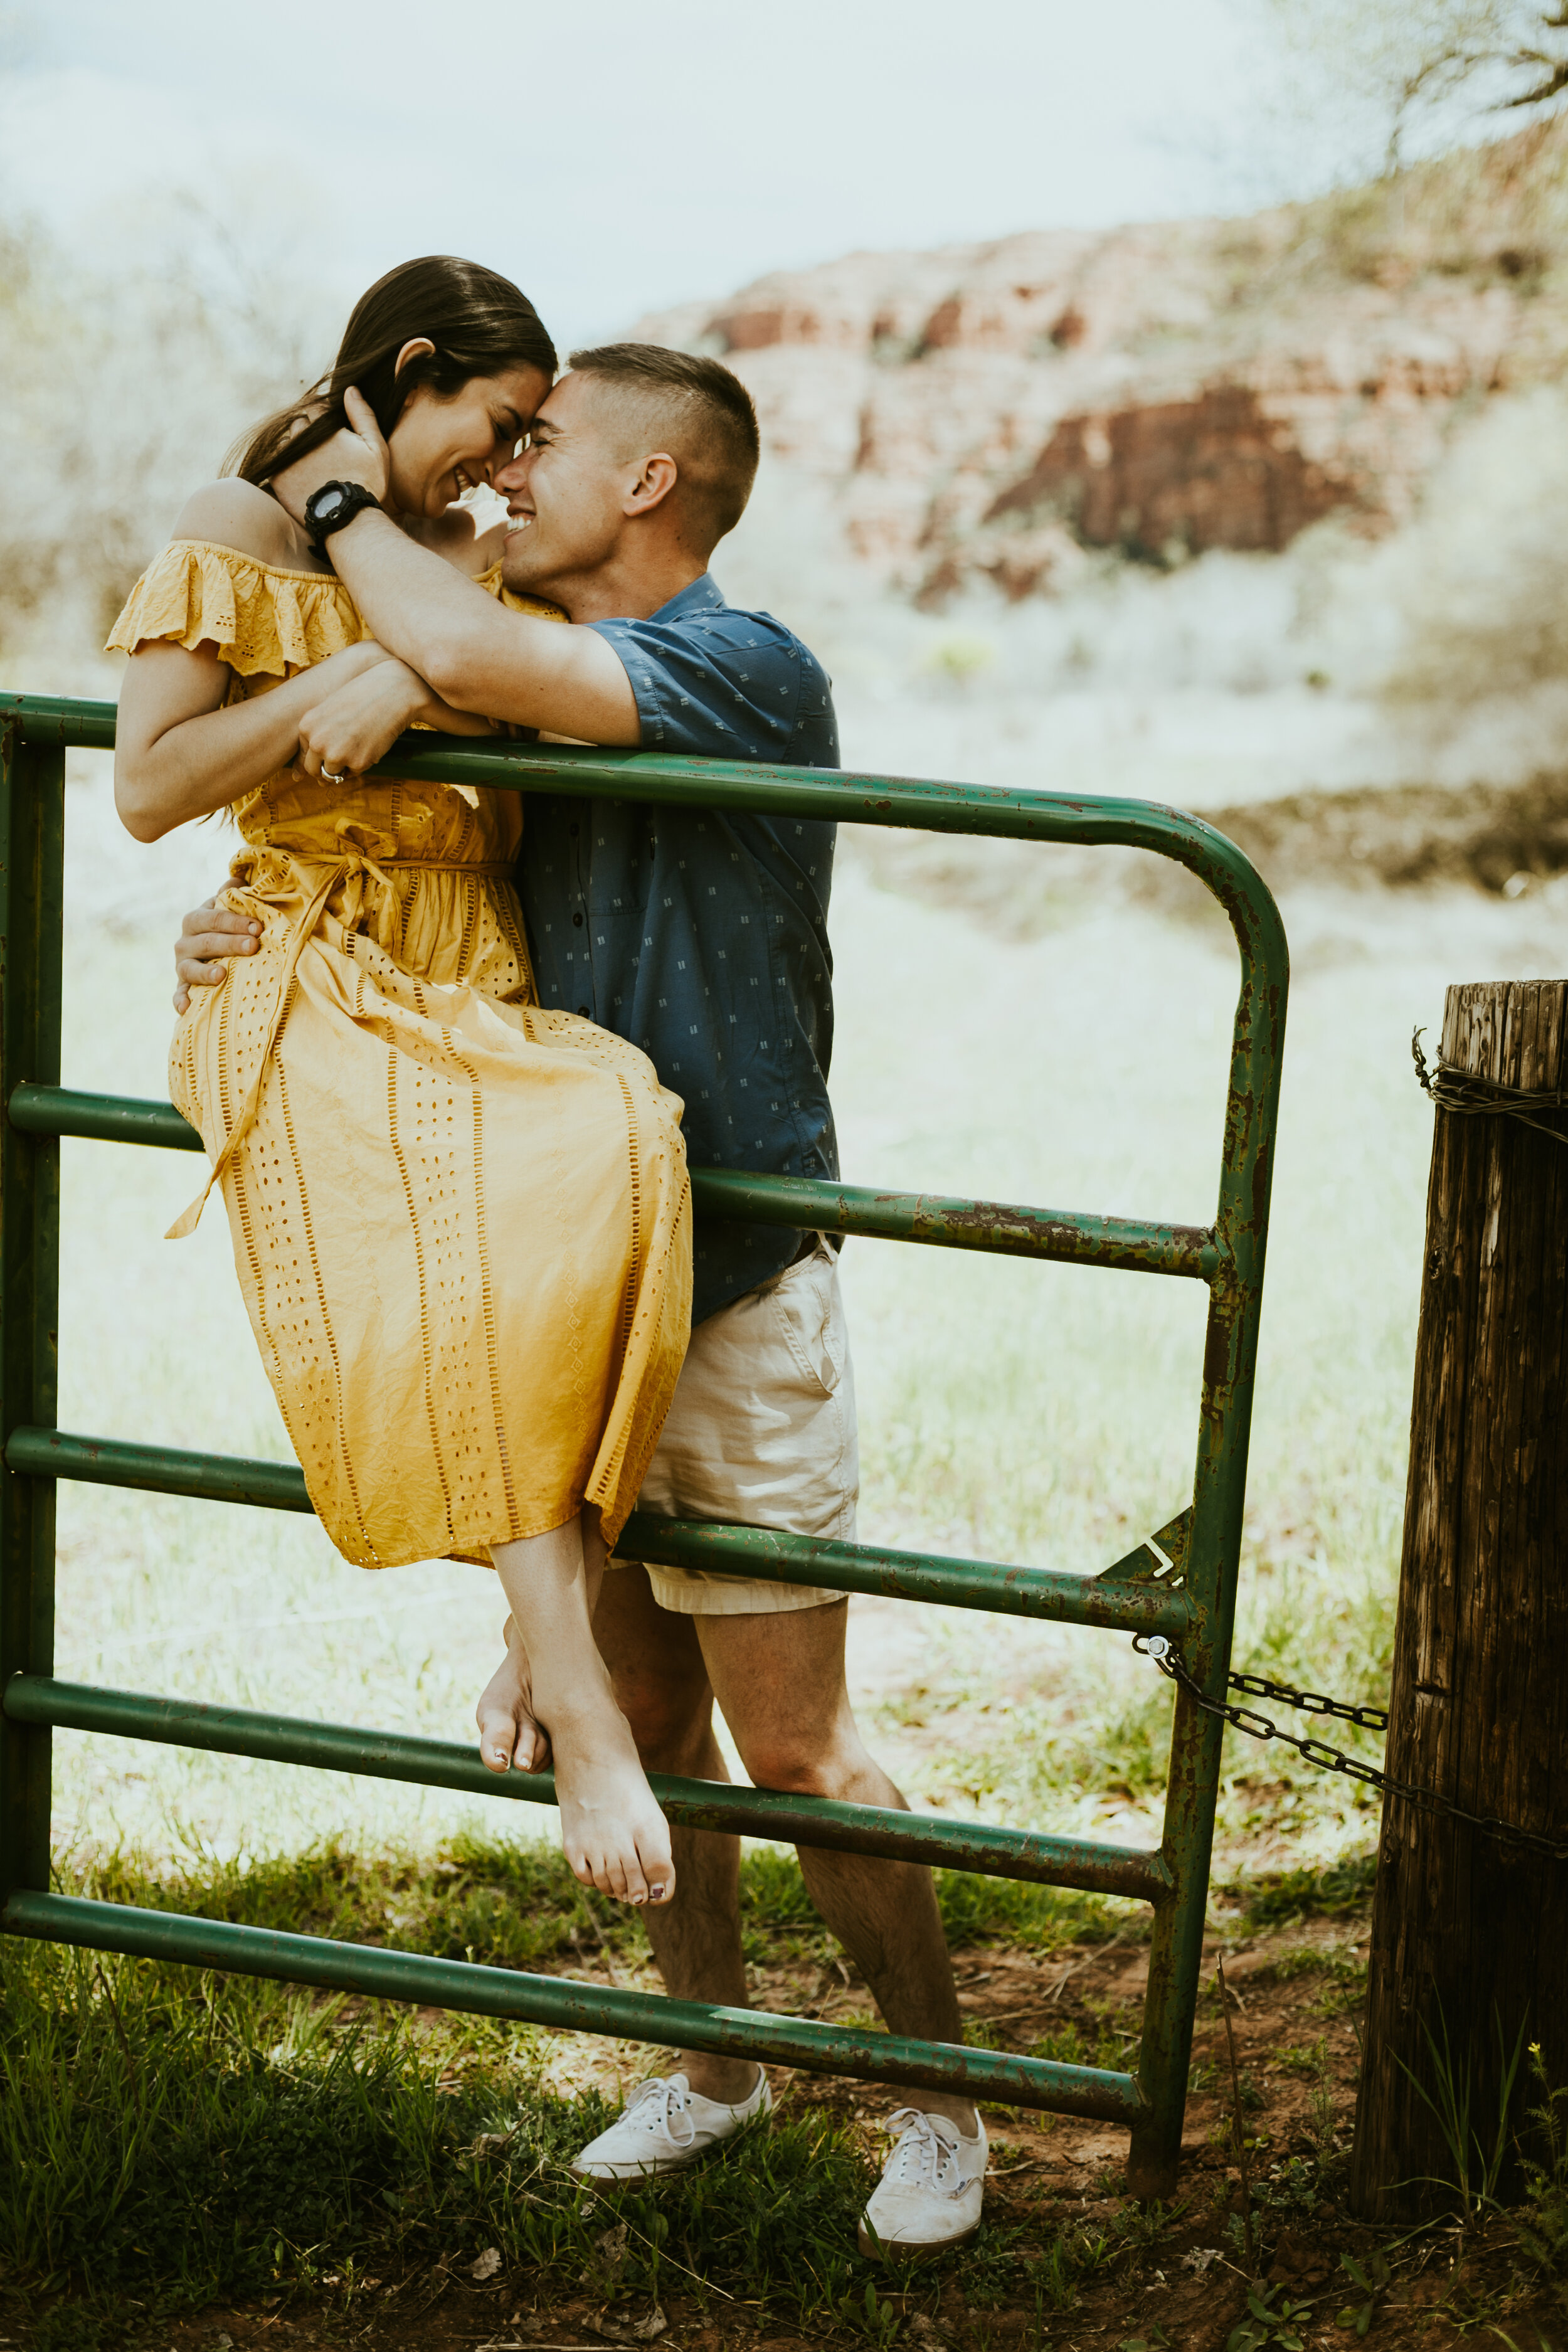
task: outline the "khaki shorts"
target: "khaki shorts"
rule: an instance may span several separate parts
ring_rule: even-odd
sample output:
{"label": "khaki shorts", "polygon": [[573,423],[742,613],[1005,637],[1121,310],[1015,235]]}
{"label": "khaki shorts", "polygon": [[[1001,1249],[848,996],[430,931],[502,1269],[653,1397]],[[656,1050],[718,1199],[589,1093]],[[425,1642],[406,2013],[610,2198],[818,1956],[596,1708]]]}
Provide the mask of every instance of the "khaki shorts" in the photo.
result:
{"label": "khaki shorts", "polygon": [[[773,1528],[807,1536],[854,1540],[858,1487],[858,1429],[853,1376],[836,1255],[819,1236],[816,1252],[696,1326],[661,1439],[639,1495],[637,1509],[665,1517],[700,1518]],[[647,1571],[655,1599],[665,1610],[689,1614],[761,1613],[809,1608],[845,1598],[837,1591],[650,1565]]]}

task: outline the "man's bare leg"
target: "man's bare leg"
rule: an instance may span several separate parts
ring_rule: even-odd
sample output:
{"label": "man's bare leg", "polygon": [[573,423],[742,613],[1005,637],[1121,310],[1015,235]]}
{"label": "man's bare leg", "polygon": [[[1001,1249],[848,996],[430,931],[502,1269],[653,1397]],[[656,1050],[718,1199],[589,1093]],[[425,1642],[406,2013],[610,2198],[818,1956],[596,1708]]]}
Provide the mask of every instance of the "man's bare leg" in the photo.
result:
{"label": "man's bare leg", "polygon": [[[606,1574],[593,1627],[647,1769],[717,1780],[731,1777],[712,1726],[713,1696],[692,1618],[662,1610],[654,1600],[645,1569],[626,1566]],[[738,1911],[740,1838],[675,1826],[671,1837],[680,1894],[674,1905],[646,1909],[643,1923],[671,1995],[731,2007],[749,2006]],[[670,2059],[700,2095],[732,2105],[747,2098],[758,2081],[755,2063],[701,2052],[679,2051]]]}
{"label": "man's bare leg", "polygon": [[[752,1780],[763,1786],[904,1809],[902,1794],[865,1750],[854,1721],[844,1677],[845,1602],[768,1614],[685,1617],[658,1608],[644,1570],[626,1569],[607,1575],[595,1628],[648,1769],[728,1779],[711,1727],[715,1693]],[[799,1857],[808,1888],[826,1922],[860,1968],[891,2031],[961,2044],[962,2021],[931,1873],[922,1866],[801,1848]],[[676,1832],[682,1892],[676,1906],[645,1919],[668,1989],[676,1997],[748,2006],[738,1913],[738,1840],[707,1832]],[[746,2095],[753,2077],[743,2063],[682,2053],[693,2088],[731,2103]],[[939,2092],[921,2092],[918,2105],[952,2118],[967,2137],[977,2128],[973,2103]],[[696,1876],[702,1892],[688,1913]]]}
{"label": "man's bare leg", "polygon": [[[864,1747],[850,1706],[844,1668],[847,1601],[771,1613],[702,1616],[695,1620],[713,1689],[749,1774],[757,1786],[908,1811],[901,1792]],[[931,1871],[923,1865],[802,1847],[798,1856],[808,1891],[827,1925],[860,1969],[891,2032],[962,2045],[963,2021]],[[973,2136],[978,2121],[973,2103],[955,2095],[925,2089],[909,2095],[924,2111],[949,2116],[965,2136]]]}
{"label": "man's bare leg", "polygon": [[492,1559],[511,1610],[506,1665],[492,1678],[481,1703],[481,1758],[491,1769],[505,1770],[534,1718],[547,1729],[555,1759],[564,1849],[575,1875],[605,1893],[637,1904],[668,1902],[675,1881],[668,1827],[652,1796],[626,1720],[619,1706],[592,1632],[590,1582],[598,1583],[605,1554],[596,1532],[575,1520],[539,1537],[492,1547]]}

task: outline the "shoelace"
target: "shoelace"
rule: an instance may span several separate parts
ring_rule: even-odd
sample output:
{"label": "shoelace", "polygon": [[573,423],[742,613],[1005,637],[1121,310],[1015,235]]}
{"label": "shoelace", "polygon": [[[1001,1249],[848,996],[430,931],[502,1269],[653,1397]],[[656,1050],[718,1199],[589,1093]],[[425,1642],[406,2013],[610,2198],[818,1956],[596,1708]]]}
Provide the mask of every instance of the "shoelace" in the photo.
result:
{"label": "shoelace", "polygon": [[640,2085],[624,2106],[622,2124],[630,2123],[635,2115],[640,2127],[654,2131],[662,2130],[672,2147],[684,2149],[693,2145],[698,2130],[688,2111],[692,2095],[683,2086],[678,2087],[678,2078],[655,2077]]}
{"label": "shoelace", "polygon": [[[900,2133],[885,2168],[884,2179],[899,2185],[928,2186],[937,2193],[957,2198],[970,2183],[962,2168],[962,2148],[952,2147],[936,2130],[931,2117],[923,2111],[907,2107],[897,2111],[889,2120],[888,2130]],[[945,2172],[956,2172],[957,2179],[951,2182],[943,2178]]]}

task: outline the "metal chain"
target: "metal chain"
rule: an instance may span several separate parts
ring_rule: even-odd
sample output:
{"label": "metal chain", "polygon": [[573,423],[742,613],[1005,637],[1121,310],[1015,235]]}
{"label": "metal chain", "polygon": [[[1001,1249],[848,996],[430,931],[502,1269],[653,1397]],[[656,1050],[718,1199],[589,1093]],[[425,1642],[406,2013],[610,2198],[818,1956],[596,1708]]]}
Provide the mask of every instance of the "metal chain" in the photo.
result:
{"label": "metal chain", "polygon": [[[1165,1637],[1138,1635],[1133,1637],[1133,1648],[1152,1658],[1162,1673],[1179,1685],[1201,1710],[1262,1741],[1280,1739],[1315,1766],[1352,1779],[1435,1815],[1453,1819],[1489,1836],[1525,1848],[1556,1861],[1568,1861],[1568,1843],[1493,1818],[1472,1815],[1433,1790],[1397,1781],[1386,1772],[1315,1739],[1298,1738],[1255,1711],[1207,1697]],[[1303,1708],[1307,1712],[1331,1716],[1385,1731],[1389,1718],[1384,1710],[1356,1707],[1254,1676],[1233,1674],[1226,1677],[1231,1686]]]}
{"label": "metal chain", "polygon": [[1307,1713],[1333,1717],[1370,1729],[1386,1731],[1389,1720],[1387,1711],[1372,1706],[1351,1705],[1317,1693],[1291,1688],[1260,1676],[1232,1673],[1226,1677],[1230,1686],[1248,1694],[1288,1705]]}

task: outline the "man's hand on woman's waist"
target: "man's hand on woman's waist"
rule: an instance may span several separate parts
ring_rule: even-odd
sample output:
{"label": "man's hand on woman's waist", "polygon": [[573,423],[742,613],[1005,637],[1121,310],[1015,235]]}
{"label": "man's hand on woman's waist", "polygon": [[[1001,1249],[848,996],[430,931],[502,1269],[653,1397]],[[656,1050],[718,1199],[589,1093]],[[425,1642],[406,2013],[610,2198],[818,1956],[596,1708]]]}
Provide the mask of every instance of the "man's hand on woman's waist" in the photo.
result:
{"label": "man's hand on woman's waist", "polygon": [[180,1015],[188,1009],[192,987],[215,987],[225,980],[227,958],[254,953],[259,943],[261,922],[223,908],[215,896],[185,915],[180,936],[174,946],[177,982],[173,1003]]}

